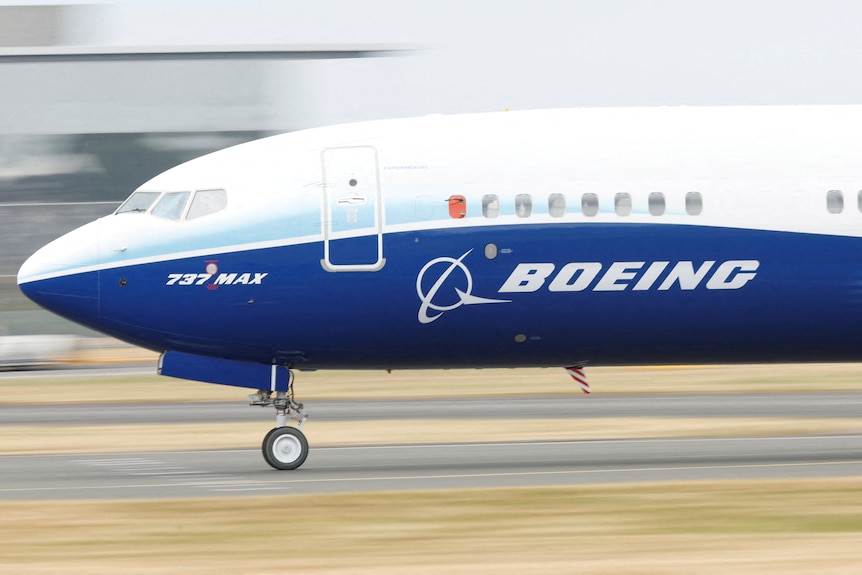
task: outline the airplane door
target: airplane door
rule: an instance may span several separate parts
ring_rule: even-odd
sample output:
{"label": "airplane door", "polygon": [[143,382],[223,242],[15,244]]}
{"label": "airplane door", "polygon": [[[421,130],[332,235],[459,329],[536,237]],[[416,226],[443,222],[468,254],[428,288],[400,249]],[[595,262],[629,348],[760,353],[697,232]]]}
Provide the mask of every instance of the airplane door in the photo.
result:
{"label": "airplane door", "polygon": [[369,146],[351,146],[325,149],[322,153],[323,190],[322,216],[324,240],[324,256],[320,263],[328,271],[378,271],[386,263],[383,254],[383,214],[376,148]]}

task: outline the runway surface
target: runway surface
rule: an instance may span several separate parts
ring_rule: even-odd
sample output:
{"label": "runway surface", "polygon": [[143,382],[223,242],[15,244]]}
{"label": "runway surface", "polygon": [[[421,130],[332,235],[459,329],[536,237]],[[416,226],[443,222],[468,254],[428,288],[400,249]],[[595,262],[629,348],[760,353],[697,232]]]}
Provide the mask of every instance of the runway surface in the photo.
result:
{"label": "runway surface", "polygon": [[350,492],[389,490],[567,485],[675,480],[836,477],[862,476],[862,435],[838,436],[765,438],[579,441],[313,448],[305,465],[295,472],[279,472],[266,467],[257,450],[233,450],[102,454],[7,456],[0,458],[0,500],[189,498],[193,497]]}
{"label": "runway surface", "polygon": [[[862,435],[703,439],[662,439],[401,445],[369,446],[315,448],[313,430],[308,426],[311,454],[301,470],[280,473],[267,467],[257,449],[65,455],[16,455],[0,457],[0,500],[31,500],[89,498],[125,499],[345,492],[384,490],[589,484],[594,483],[747,478],[862,477]],[[441,425],[458,426],[458,420],[508,418],[516,428],[521,418],[592,418],[598,427],[604,417],[794,417],[827,418],[858,417],[862,410],[862,393],[839,392],[831,393],[639,395],[338,401],[306,401],[313,421],[378,420],[424,418],[441,420]],[[240,402],[212,402],[204,403],[157,403],[30,405],[0,406],[0,423],[13,429],[17,425],[44,424],[46,433],[52,433],[51,426],[204,422],[260,421],[261,437],[272,419],[271,410],[247,407]],[[194,445],[193,435],[178,438],[179,445]]]}
{"label": "runway surface", "polygon": [[[813,392],[809,393],[739,394],[661,394],[652,395],[560,396],[431,399],[369,400],[309,400],[304,403],[312,421],[382,420],[390,419],[579,418],[632,417],[800,417],[821,418],[862,417],[862,392]],[[156,403],[112,403],[0,406],[0,425],[100,424],[193,423],[259,421],[264,424],[274,420],[272,409],[246,406],[240,399],[234,402]]]}

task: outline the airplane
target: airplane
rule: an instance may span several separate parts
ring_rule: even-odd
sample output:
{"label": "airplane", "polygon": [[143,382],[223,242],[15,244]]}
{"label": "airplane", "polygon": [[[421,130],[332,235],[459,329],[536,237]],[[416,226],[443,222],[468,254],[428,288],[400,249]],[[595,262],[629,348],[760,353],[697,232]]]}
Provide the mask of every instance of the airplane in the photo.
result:
{"label": "airplane", "polygon": [[115,212],[68,233],[34,253],[20,268],[17,284],[30,299],[54,313],[114,337],[160,353],[160,375],[251,388],[250,404],[275,407],[277,423],[261,444],[265,460],[275,469],[297,469],[308,456],[308,442],[301,429],[308,414],[293,394],[294,373],[309,370],[567,367],[577,380],[586,365],[859,361],[862,349],[862,106],[613,108],[489,112],[373,121],[301,130],[227,148],[174,167],[140,186]]}

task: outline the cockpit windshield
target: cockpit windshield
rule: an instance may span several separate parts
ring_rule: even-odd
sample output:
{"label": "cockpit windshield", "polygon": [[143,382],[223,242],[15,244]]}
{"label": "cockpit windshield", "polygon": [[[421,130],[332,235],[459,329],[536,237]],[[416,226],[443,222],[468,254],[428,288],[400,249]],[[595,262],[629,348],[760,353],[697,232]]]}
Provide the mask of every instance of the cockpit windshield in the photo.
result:
{"label": "cockpit windshield", "polygon": [[163,218],[179,221],[183,219],[191,220],[223,210],[227,204],[227,192],[223,189],[204,189],[195,191],[193,195],[190,191],[174,192],[136,191],[118,208],[115,214],[138,212],[143,213],[148,212],[152,215]]}
{"label": "cockpit windshield", "polygon": [[167,192],[152,210],[152,215],[164,218],[176,220],[180,220],[185,210],[191,192],[186,191],[184,192]]}
{"label": "cockpit windshield", "polygon": [[116,214],[131,212],[146,212],[159,196],[161,192],[149,191],[136,191],[117,209]]}
{"label": "cockpit windshield", "polygon": [[195,194],[186,217],[189,220],[220,211],[225,208],[227,201],[226,191],[222,189],[214,189],[210,190],[198,190]]}

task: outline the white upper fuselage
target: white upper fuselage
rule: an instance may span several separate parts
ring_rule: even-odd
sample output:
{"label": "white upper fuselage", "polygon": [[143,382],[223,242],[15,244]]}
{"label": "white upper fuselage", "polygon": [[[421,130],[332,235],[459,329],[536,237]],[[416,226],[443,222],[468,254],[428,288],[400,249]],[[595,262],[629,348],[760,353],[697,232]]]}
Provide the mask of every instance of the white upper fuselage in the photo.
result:
{"label": "white upper fuselage", "polygon": [[[164,172],[141,186],[140,190],[167,191],[227,188],[230,197],[225,211],[197,221],[179,222],[127,215],[100,220],[98,260],[95,251],[54,258],[58,267],[22,268],[21,281],[87,268],[92,269],[199,253],[314,240],[321,238],[321,152],[327,148],[371,146],[377,150],[383,207],[383,233],[420,229],[568,221],[588,223],[678,223],[859,236],[862,232],[862,215],[857,208],[857,194],[862,187],[862,130],[862,106],[812,106],[802,107],[580,109],[493,113],[367,122],[309,130],[272,137],[213,153]],[[442,201],[452,192],[467,195],[466,218],[451,219]],[[703,196],[703,211],[694,219],[684,211],[685,194],[695,191]],[[483,217],[481,197],[490,192],[500,197],[500,217]],[[526,193],[532,195],[533,213],[525,219],[515,215],[514,197]],[[553,193],[565,194],[567,207],[560,217],[548,216],[547,199]],[[845,207],[839,215],[826,210],[826,192],[842,190]],[[649,193],[663,193],[667,208],[659,218],[648,213]],[[600,210],[595,216],[584,216],[580,207],[582,195],[596,193]],[[619,217],[615,210],[615,196],[621,192],[631,194],[631,214]],[[88,236],[80,240],[90,246],[96,239]],[[141,234],[128,234],[140,225]]]}

